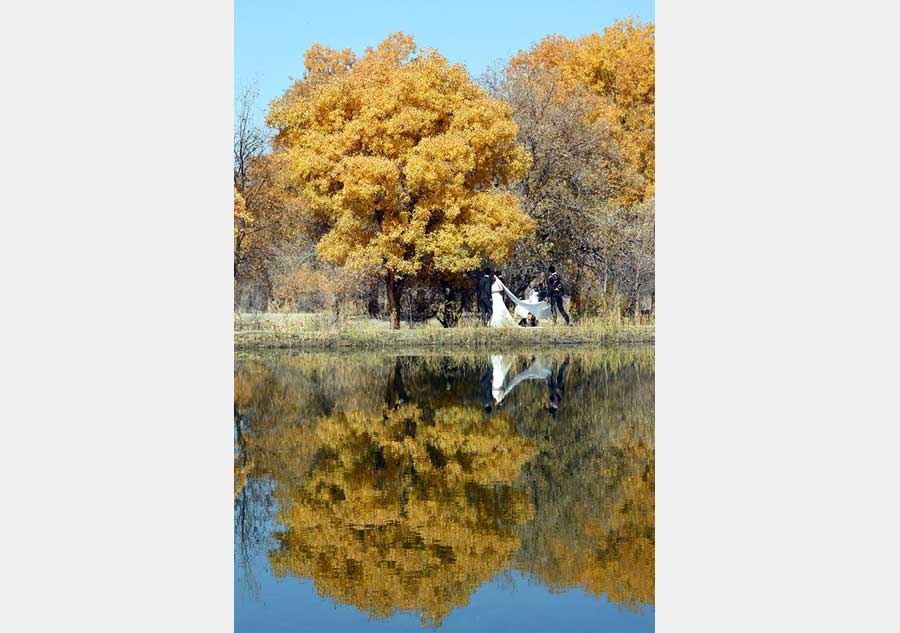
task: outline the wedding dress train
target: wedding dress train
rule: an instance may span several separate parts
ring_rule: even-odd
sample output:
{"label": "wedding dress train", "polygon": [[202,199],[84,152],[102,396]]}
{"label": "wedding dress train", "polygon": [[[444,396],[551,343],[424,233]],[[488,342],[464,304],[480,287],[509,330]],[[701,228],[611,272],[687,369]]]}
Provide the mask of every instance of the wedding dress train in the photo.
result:
{"label": "wedding dress train", "polygon": [[517,318],[527,318],[531,312],[530,310],[525,307],[525,304],[536,304],[540,303],[537,291],[532,289],[526,299],[516,304],[514,315]]}
{"label": "wedding dress train", "polygon": [[492,298],[492,313],[490,325],[497,328],[517,326],[517,322],[509,312],[502,298],[504,292],[516,306],[516,314],[524,313],[523,317],[530,313],[534,315],[536,319],[546,319],[551,317],[551,309],[549,301],[538,301],[536,292],[532,291],[529,301],[524,301],[515,296],[500,280],[496,278],[491,288]]}

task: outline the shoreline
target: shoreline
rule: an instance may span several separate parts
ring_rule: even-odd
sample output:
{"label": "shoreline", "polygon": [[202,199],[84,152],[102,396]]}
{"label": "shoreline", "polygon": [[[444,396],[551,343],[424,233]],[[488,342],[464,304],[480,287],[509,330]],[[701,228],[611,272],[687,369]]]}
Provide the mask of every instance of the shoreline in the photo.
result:
{"label": "shoreline", "polygon": [[411,329],[363,331],[358,330],[308,331],[234,330],[234,351],[244,351],[276,349],[317,350],[341,350],[450,349],[454,350],[485,349],[568,347],[587,345],[625,345],[634,344],[655,345],[655,325],[634,325],[605,328],[565,328],[559,327],[547,328],[495,329],[479,327],[442,329],[420,328]]}

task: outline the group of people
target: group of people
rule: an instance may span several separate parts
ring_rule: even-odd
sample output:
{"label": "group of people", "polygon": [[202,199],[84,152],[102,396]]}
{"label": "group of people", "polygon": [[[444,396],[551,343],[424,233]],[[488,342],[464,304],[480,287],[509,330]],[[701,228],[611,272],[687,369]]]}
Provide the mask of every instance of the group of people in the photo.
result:
{"label": "group of people", "polygon": [[[557,322],[558,314],[562,315],[567,325],[572,325],[572,320],[564,308],[563,303],[564,286],[562,276],[551,264],[546,274],[532,281],[526,300],[518,299],[503,283],[501,273],[486,267],[478,283],[478,297],[480,316],[483,325],[492,327],[537,326],[539,319],[552,317],[553,323]],[[510,313],[503,298],[504,293],[515,303],[515,314],[518,320]]]}

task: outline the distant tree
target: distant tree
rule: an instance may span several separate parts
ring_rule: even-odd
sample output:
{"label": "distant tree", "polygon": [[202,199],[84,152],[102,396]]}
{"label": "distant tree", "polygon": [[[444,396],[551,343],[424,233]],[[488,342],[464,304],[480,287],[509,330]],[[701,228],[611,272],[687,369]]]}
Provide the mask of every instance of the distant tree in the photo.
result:
{"label": "distant tree", "polygon": [[[653,197],[655,186],[655,26],[628,20],[618,22],[604,30],[603,35],[595,33],[573,40],[558,36],[548,36],[527,51],[522,51],[511,59],[508,71],[511,77],[555,76],[561,81],[567,94],[584,96],[590,100],[589,121],[604,120],[624,152],[628,168],[620,174],[622,185],[617,192],[617,203],[624,207]],[[634,181],[635,173],[643,182]]]}
{"label": "distant tree", "polygon": [[239,95],[236,106],[236,117],[233,142],[234,179],[236,188],[241,191],[247,190],[251,178],[250,167],[254,160],[265,153],[269,147],[270,141],[268,132],[254,123],[254,110],[256,101],[258,97],[258,89],[253,84],[243,87]]}
{"label": "distant tree", "polygon": [[278,246],[293,236],[297,230],[299,200],[282,186],[268,149],[269,141],[265,132],[253,124],[253,109],[257,91],[251,87],[241,93],[237,109],[238,113],[234,134],[234,273],[235,283],[246,281],[258,283],[266,288],[266,300],[271,293],[270,264]]}
{"label": "distant tree", "polygon": [[605,246],[606,253],[605,264],[602,274],[603,288],[607,292],[611,283],[615,291],[625,298],[624,311],[629,314],[635,314],[640,311],[642,302],[646,303],[648,308],[652,308],[655,291],[655,199],[650,200],[627,209],[613,208],[606,209],[597,237]]}
{"label": "distant tree", "polygon": [[508,105],[494,99],[469,79],[463,66],[451,65],[434,50],[417,50],[413,38],[396,33],[358,59],[349,50],[335,51],[315,44],[306,52],[306,75],[271,105],[267,122],[277,130],[273,145],[289,188],[309,200],[311,210],[328,228],[316,246],[320,257],[350,269],[378,269],[384,277],[392,328],[399,328],[402,288],[412,280],[469,271],[479,267],[485,258],[500,263],[510,256],[514,243],[530,233],[534,225],[508,188],[526,173],[529,157],[516,140],[517,129]]}
{"label": "distant tree", "polygon": [[545,273],[549,262],[561,266],[572,287],[573,297],[580,305],[582,285],[591,275],[605,269],[608,246],[598,238],[604,218],[602,211],[605,205],[631,183],[623,183],[621,179],[627,168],[621,149],[603,120],[591,121],[590,114],[593,102],[580,96],[570,94],[561,79],[552,74],[537,74],[533,76],[509,75],[496,71],[485,76],[483,81],[492,94],[510,104],[519,130],[518,138],[530,155],[531,163],[526,175],[514,188],[522,201],[524,211],[537,222],[534,233],[517,243],[508,283],[518,292],[531,280]]}

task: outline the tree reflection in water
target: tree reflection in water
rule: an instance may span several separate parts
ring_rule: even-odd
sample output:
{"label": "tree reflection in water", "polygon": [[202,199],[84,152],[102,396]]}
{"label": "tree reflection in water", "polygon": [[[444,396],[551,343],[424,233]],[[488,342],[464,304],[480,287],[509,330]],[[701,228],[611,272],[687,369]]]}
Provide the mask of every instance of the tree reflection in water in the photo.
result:
{"label": "tree reflection in water", "polygon": [[[237,358],[235,381],[235,434],[236,556],[267,543],[273,573],[312,579],[319,594],[383,618],[399,610],[418,612],[424,624],[439,625],[451,610],[465,605],[477,587],[505,570],[518,569],[556,590],[579,587],[635,610],[654,601],[654,562],[653,349],[579,353],[568,355],[506,356],[502,363],[511,365],[501,406],[490,406],[491,362],[487,356],[456,356],[304,355]],[[264,535],[251,524],[261,521],[260,503],[277,513],[278,529]]]}

